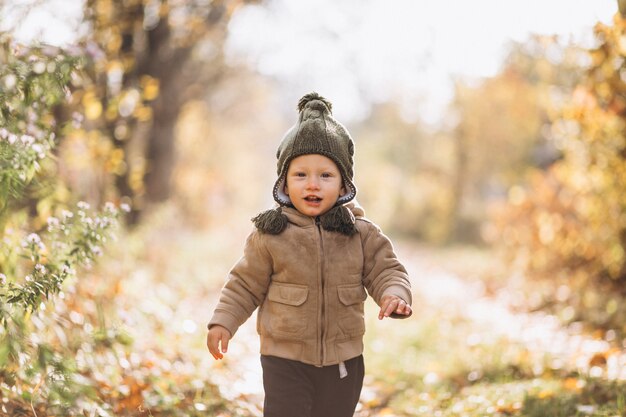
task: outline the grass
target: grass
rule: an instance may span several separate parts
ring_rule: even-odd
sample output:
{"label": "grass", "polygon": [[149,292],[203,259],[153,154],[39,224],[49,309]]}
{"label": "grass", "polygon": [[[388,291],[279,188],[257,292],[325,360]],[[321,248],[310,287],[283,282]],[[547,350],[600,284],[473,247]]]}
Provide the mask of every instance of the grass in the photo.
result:
{"label": "grass", "polygon": [[[533,365],[528,354],[517,355],[521,351],[518,347],[502,346],[507,342],[501,341],[496,345],[483,346],[478,350],[469,349],[453,337],[442,337],[449,342],[443,350],[441,334],[427,325],[423,332],[411,332],[406,343],[395,341],[393,337],[384,337],[395,345],[388,350],[373,352],[368,348],[367,357],[369,385],[375,387],[376,393],[372,398],[385,399],[366,403],[372,410],[366,415],[373,416],[389,413],[399,416],[464,416],[468,417],[489,416],[565,417],[576,416],[626,416],[625,400],[626,384],[589,378],[570,371],[545,371],[532,376]],[[429,345],[422,342],[410,343],[415,336],[434,342]],[[379,335],[368,335],[369,340],[378,339]]]}
{"label": "grass", "polygon": [[[525,328],[516,323],[491,301],[491,288],[506,292],[506,286],[488,251],[460,247],[432,249],[412,246],[410,242],[401,242],[397,248],[409,267],[415,286],[414,315],[408,320],[377,320],[377,307],[371,300],[366,304],[367,330],[365,342],[366,380],[358,413],[359,417],[389,416],[470,417],[494,416],[541,417],[561,416],[626,417],[625,383],[591,378],[559,351],[546,352],[546,346],[535,343],[548,336],[551,327],[535,329],[532,319]],[[213,415],[224,417],[260,415],[258,399],[242,394],[228,400],[222,397],[224,388],[212,384],[220,373],[227,376],[241,371],[233,355],[238,348],[258,362],[258,353],[242,349],[256,334],[240,332],[229,353],[229,362],[213,362],[206,351],[204,325],[210,316],[213,303],[230,267],[239,257],[247,230],[192,231],[163,220],[153,219],[149,227],[122,238],[118,249],[87,282],[78,285],[77,293],[91,300],[71,308],[89,310],[101,300],[108,310],[107,327],[127,331],[133,341],[133,349],[115,352],[120,358],[104,354],[102,365],[95,365],[111,382],[128,374],[128,367],[147,382],[139,394],[122,399],[132,405],[124,406],[118,397],[119,415]],[[446,286],[433,290],[431,284]],[[238,387],[233,384],[227,388],[237,391]]]}
{"label": "grass", "polygon": [[[470,293],[465,296],[438,299],[420,298],[418,284],[413,317],[407,320],[381,321],[376,320],[377,307],[369,301],[367,306],[366,367],[368,379],[360,416],[427,416],[442,417],[517,416],[521,417],[626,416],[626,381],[611,381],[601,378],[591,378],[584,369],[574,366],[576,361],[563,355],[562,351],[547,352],[545,347],[536,345],[527,336],[536,333],[541,337],[544,328],[531,328],[537,323],[527,319],[528,328],[522,328],[520,337],[490,325],[491,321],[477,321],[470,311],[473,303],[482,302]],[[437,272],[430,269],[428,274],[418,279],[438,279]],[[579,362],[583,354],[569,351]],[[483,264],[484,254],[479,254],[480,258],[475,264]],[[471,251],[461,257],[467,261]]]}

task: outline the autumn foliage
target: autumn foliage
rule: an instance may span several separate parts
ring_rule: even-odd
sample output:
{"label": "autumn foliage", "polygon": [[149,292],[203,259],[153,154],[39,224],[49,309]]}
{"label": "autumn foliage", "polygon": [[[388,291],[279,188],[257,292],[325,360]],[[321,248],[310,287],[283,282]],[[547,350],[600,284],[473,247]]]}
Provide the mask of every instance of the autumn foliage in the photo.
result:
{"label": "autumn foliage", "polygon": [[[532,172],[526,186],[515,186],[508,191],[508,203],[497,215],[500,233],[499,242],[508,248],[514,263],[523,267],[528,277],[549,279],[557,287],[564,286],[560,299],[576,307],[576,313],[567,318],[586,320],[605,327],[614,327],[624,330],[624,284],[626,280],[626,140],[624,133],[626,110],[624,73],[626,53],[623,41],[626,29],[626,21],[617,14],[613,26],[598,24],[595,29],[598,46],[588,51],[589,66],[568,100],[551,123],[550,129],[554,142],[563,157],[545,170]],[[555,301],[554,293],[546,299]]]}
{"label": "autumn foliage", "polygon": [[[227,63],[224,48],[231,16],[249,0],[194,1],[88,0],[84,3],[84,37],[72,48],[16,44],[8,34],[0,34],[0,415],[175,416],[258,416],[263,403],[242,395],[225,396],[238,388],[218,383],[238,372],[236,360],[209,362],[204,343],[204,324],[212,307],[211,303],[251,226],[248,218],[272,202],[276,142],[294,115],[293,107],[283,113],[276,83],[254,70]],[[477,82],[457,81],[446,122],[434,127],[405,112],[399,100],[371,104],[369,116],[348,126],[355,139],[359,199],[370,217],[391,234],[412,270],[422,311],[417,322],[407,327],[367,327],[372,364],[382,376],[367,380],[359,415],[559,415],[581,412],[577,405],[605,402],[613,414],[624,409],[623,383],[604,384],[597,375],[619,375],[624,350],[609,344],[623,342],[626,320],[626,21],[618,16],[612,24],[595,27],[596,46],[588,50],[560,45],[553,37],[536,36],[513,46],[499,74]],[[522,276],[525,300],[515,307],[543,312],[515,330],[513,314],[494,301],[499,290],[509,300],[517,297],[512,283]],[[583,326],[595,330],[587,340],[578,333],[546,348],[549,338]],[[493,272],[499,248],[508,262],[505,272]],[[486,258],[481,273],[471,271],[478,252]],[[575,325],[568,328],[554,326],[555,316]],[[471,249],[444,246],[451,243],[475,244]],[[248,345],[245,334],[238,334],[240,345]]]}

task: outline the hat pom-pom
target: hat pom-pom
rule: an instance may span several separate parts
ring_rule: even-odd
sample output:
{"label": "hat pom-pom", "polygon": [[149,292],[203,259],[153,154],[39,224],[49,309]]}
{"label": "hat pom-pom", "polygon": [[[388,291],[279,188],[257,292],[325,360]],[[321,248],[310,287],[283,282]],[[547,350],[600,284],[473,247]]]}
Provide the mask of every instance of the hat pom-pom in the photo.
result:
{"label": "hat pom-pom", "polygon": [[351,211],[346,206],[336,206],[320,217],[320,221],[323,228],[328,231],[334,231],[350,236],[358,232],[355,225],[355,218]]}
{"label": "hat pom-pom", "polygon": [[305,95],[299,100],[298,105],[298,111],[301,112],[306,106],[310,102],[316,100],[321,101],[327,108],[329,113],[332,113],[332,103],[326,99],[315,92],[312,92]]}
{"label": "hat pom-pom", "polygon": [[255,217],[251,219],[255,226],[261,233],[265,233],[275,235],[282,233],[287,226],[288,222],[287,216],[283,214],[280,208],[266,210]]}

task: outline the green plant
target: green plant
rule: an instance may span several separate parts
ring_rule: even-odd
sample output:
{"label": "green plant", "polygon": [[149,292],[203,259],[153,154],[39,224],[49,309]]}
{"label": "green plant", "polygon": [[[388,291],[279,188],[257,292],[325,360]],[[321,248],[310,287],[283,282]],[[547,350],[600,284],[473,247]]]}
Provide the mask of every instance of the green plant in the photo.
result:
{"label": "green plant", "polygon": [[[0,34],[0,239],[0,386],[0,393],[6,413],[7,404],[29,404],[34,413],[38,403],[45,403],[65,409],[83,394],[87,394],[92,388],[82,384],[74,377],[75,363],[72,357],[49,342],[44,330],[57,326],[52,297],[62,293],[64,281],[75,276],[80,268],[90,267],[110,239],[121,215],[129,207],[107,203],[102,210],[94,211],[86,202],[79,202],[74,206],[66,206],[53,197],[57,183],[49,179],[54,173],[57,120],[55,113],[71,93],[71,83],[81,69],[81,50],[70,52],[46,46],[26,47],[16,44],[5,34]],[[22,405],[13,405],[11,410],[18,413]]]}

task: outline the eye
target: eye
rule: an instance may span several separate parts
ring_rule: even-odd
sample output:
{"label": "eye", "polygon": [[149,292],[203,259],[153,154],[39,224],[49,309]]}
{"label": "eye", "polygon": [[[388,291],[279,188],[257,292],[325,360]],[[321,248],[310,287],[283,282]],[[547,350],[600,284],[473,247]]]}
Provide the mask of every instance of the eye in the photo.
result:
{"label": "eye", "polygon": [[293,174],[295,175],[293,176],[300,177],[304,177],[306,176],[304,172],[297,172]]}
{"label": "eye", "polygon": [[321,175],[323,179],[324,178],[331,178],[332,176],[332,174],[327,172],[325,173],[324,173]]}

